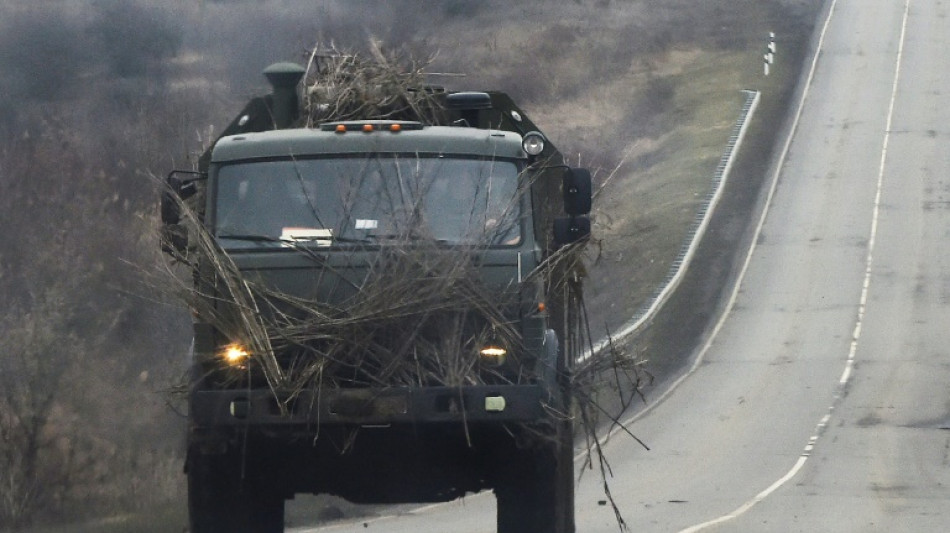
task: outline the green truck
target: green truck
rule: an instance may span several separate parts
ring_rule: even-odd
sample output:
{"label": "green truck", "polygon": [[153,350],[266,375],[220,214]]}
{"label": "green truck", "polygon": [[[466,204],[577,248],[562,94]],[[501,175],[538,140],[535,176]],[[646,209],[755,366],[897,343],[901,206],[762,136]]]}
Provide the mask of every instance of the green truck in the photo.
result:
{"label": "green truck", "polygon": [[186,466],[191,532],[283,531],[285,501],[300,493],[333,494],[358,503],[442,502],[490,488],[496,494],[498,532],[574,532],[572,367],[584,344],[578,310],[583,273],[580,254],[590,234],[591,173],[566,166],[560,153],[510,97],[500,92],[455,92],[421,86],[431,113],[391,113],[363,119],[307,123],[300,108],[302,67],[282,62],[265,70],[274,92],[252,100],[201,158],[197,171],[170,172],[162,198],[163,250],[191,268],[194,338],[191,362]]}

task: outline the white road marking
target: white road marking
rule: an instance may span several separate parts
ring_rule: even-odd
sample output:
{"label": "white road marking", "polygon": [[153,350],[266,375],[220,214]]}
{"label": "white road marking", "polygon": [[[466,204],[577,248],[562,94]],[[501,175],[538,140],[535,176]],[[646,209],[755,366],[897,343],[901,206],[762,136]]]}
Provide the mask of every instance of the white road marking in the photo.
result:
{"label": "white road marking", "polygon": [[[679,385],[695,372],[703,362],[706,354],[711,347],[736,303],[741,286],[756,248],[756,244],[763,227],[776,190],[779,178],[800,120],[816,69],[819,56],[837,1],[833,0],[822,29],[810,67],[808,76],[789,132],[778,159],[761,215],[751,239],[751,243],[726,305],[709,338],[703,346],[689,370],[672,383],[656,400],[623,422],[622,426],[627,426],[645,416],[661,404],[677,389]],[[605,441],[623,428],[617,427],[604,438]]]}
{"label": "white road marking", "polygon": [[[847,386],[853,370],[868,298],[873,260],[873,253],[876,239],[887,153],[900,74],[910,4],[910,0],[905,0],[900,37],[881,153],[866,261],[866,266],[858,312],[846,363],[839,382],[839,390]],[[805,464],[820,436],[827,425],[836,406],[841,397],[840,390],[825,414],[816,426],[814,434],[810,438],[801,455],[787,473],[764,490],[732,512],[709,521],[681,530],[680,533],[692,533],[739,517],[795,477]],[[793,127],[786,142],[778,167],[780,170],[784,162],[791,139],[794,135],[815,69],[824,38],[836,6],[838,0],[833,0],[823,27],[807,83],[800,102]],[[774,191],[779,170],[777,170],[762,217],[756,231],[753,242],[728,307],[730,311],[733,304],[753,251]],[[726,312],[717,326],[712,337],[717,333],[729,312]],[[704,348],[703,353],[712,342],[712,338]]]}

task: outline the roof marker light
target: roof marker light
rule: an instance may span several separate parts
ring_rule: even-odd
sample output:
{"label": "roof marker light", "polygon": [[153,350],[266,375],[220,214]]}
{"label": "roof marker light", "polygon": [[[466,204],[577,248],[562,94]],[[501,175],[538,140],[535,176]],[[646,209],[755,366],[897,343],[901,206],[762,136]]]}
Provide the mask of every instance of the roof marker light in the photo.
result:
{"label": "roof marker light", "polygon": [[371,121],[359,120],[361,121],[340,121],[323,123],[318,126],[320,131],[343,133],[353,131],[360,131],[368,132],[388,130],[393,132],[400,131],[421,130],[426,127],[423,123],[416,121],[369,120]]}

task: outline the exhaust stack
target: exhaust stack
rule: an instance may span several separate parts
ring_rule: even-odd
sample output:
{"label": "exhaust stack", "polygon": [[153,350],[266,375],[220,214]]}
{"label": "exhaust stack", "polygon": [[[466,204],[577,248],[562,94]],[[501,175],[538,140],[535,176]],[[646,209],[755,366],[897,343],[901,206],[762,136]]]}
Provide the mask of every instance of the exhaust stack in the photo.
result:
{"label": "exhaust stack", "polygon": [[279,62],[271,65],[264,69],[263,73],[271,85],[273,90],[270,100],[270,109],[275,129],[287,128],[293,124],[299,116],[299,105],[297,89],[297,85],[305,73],[305,69],[299,65],[291,62]]}

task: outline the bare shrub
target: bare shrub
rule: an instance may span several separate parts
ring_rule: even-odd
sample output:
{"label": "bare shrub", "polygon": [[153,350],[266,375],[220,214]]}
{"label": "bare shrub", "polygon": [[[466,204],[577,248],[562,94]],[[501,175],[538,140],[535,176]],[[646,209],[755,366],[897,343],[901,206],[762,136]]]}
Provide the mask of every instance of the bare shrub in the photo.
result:
{"label": "bare shrub", "polygon": [[[154,465],[165,469],[176,455],[177,440],[168,438],[170,423],[161,397],[150,391],[160,388],[162,369],[171,369],[184,359],[173,357],[176,334],[175,312],[129,294],[137,289],[139,272],[125,262],[154,259],[154,243],[147,239],[152,222],[139,216],[136,203],[142,192],[130,186],[121,160],[101,158],[102,147],[74,130],[70,106],[48,106],[49,118],[38,120],[0,151],[0,183],[6,192],[2,221],[5,230],[0,237],[0,285],[5,305],[0,321],[0,470],[3,483],[0,489],[0,530],[60,519],[71,519],[130,506],[124,478],[160,480],[173,477],[152,467],[131,473],[118,450],[131,455],[147,449],[166,460],[155,460]],[[111,145],[128,156],[130,135]],[[148,493],[168,500],[177,494],[164,488]]]}
{"label": "bare shrub", "polygon": [[71,415],[64,391],[70,387],[67,382],[74,374],[75,366],[87,356],[87,348],[69,325],[75,319],[68,304],[66,286],[49,288],[34,296],[28,307],[11,307],[0,319],[0,469],[4,472],[0,489],[0,525],[15,528],[29,526],[39,511],[49,512],[57,510],[68,497],[71,487],[88,464],[77,464],[77,449],[82,447],[70,419]]}

